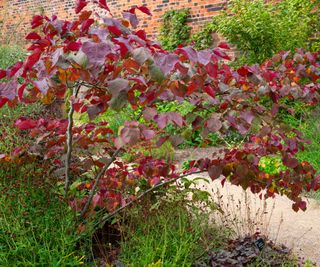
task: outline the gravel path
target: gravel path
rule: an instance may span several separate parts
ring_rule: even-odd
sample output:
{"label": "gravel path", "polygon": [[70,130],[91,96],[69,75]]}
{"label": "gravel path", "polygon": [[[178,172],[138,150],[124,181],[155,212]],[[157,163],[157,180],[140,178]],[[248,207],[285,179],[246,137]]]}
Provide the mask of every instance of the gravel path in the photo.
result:
{"label": "gravel path", "polygon": [[[291,207],[292,203],[288,198],[279,196],[265,201],[260,200],[258,196],[253,194],[249,191],[245,192],[242,188],[227,183],[222,187],[220,181],[217,180],[209,184],[202,182],[198,186],[204,188],[210,192],[215,200],[219,202],[223,201],[222,206],[224,206],[223,210],[226,212],[223,217],[227,217],[227,223],[232,224],[238,232],[255,231],[256,227],[260,228],[263,234],[267,234],[269,238],[273,239],[280,244],[284,244],[293,249],[296,254],[306,259],[312,260],[320,267],[320,203],[312,199],[307,199],[308,204],[307,211],[294,212]],[[177,160],[181,163],[186,159],[206,157],[210,157],[212,153],[218,149],[211,148],[209,149],[183,150],[177,152]],[[234,223],[234,218],[238,218],[241,222]],[[253,221],[255,221],[260,225],[255,227]],[[190,179],[200,176],[196,175]]]}

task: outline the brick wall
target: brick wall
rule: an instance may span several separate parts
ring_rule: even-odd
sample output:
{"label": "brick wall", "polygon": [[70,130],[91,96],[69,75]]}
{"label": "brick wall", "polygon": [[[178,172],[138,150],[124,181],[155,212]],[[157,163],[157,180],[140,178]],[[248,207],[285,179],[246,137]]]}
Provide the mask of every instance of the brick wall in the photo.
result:
{"label": "brick wall", "polygon": [[[49,16],[56,13],[61,19],[72,18],[75,0],[0,0],[0,42],[5,43],[9,42],[13,43],[17,42],[19,43],[23,41],[23,37],[26,32],[30,31],[30,19],[35,14],[45,14]],[[217,14],[225,5],[228,0],[108,0],[109,7],[115,16],[120,16],[121,11],[129,8],[134,5],[147,5],[152,12],[153,16],[149,17],[143,14],[139,15],[141,20],[140,27],[143,27],[151,37],[156,38],[161,22],[161,17],[167,10],[186,8],[190,8],[191,12],[191,16],[188,23],[193,27],[193,31],[197,30],[207,21],[213,16]]]}

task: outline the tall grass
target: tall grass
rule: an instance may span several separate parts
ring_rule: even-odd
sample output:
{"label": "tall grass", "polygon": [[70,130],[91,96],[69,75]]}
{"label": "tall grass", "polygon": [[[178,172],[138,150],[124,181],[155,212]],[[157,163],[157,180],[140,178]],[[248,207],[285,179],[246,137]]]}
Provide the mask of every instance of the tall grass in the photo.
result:
{"label": "tall grass", "polygon": [[48,180],[43,175],[43,171],[40,166],[27,164],[18,166],[2,165],[0,171],[0,266],[84,266],[85,254],[81,247],[77,247],[79,237],[77,232],[75,215],[66,203],[62,202],[58,196],[53,192]]}
{"label": "tall grass", "polygon": [[159,206],[151,208],[143,205],[129,211],[126,215],[127,224],[125,229],[123,242],[121,244],[121,252],[118,259],[126,266],[134,267],[147,266],[180,267],[191,266],[206,257],[210,251],[222,248],[228,239],[228,231],[222,226],[217,227],[214,223],[210,222],[209,213],[203,211],[197,211],[190,209],[183,203],[176,201],[164,203],[163,200]]}

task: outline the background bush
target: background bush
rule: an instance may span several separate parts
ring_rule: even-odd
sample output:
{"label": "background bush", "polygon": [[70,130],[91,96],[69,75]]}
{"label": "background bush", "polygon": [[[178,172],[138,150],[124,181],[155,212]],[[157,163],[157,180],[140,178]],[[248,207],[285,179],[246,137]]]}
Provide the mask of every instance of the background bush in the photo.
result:
{"label": "background bush", "polygon": [[204,48],[209,47],[212,43],[210,39],[212,31],[216,31],[226,38],[228,42],[236,46],[242,55],[240,63],[259,63],[270,57],[274,54],[282,50],[293,50],[299,47],[314,51],[319,50],[319,35],[316,34],[320,32],[320,16],[316,8],[320,1],[306,0],[283,0],[278,3],[261,0],[232,0],[226,10],[219,15],[214,17],[210,23],[204,27],[203,31],[194,35],[190,40],[194,41],[198,48]]}

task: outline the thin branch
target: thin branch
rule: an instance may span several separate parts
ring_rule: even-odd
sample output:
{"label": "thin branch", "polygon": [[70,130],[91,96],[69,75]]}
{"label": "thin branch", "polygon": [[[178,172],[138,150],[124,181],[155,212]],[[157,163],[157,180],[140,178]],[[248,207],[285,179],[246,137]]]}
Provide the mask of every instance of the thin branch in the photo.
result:
{"label": "thin branch", "polygon": [[[95,177],[94,179],[95,181],[93,186],[89,194],[88,200],[87,201],[85,205],[80,214],[81,218],[83,218],[89,207],[91,203],[95,192],[98,186],[100,180],[103,175],[106,171],[111,165],[113,163],[120,152],[122,148],[118,148],[120,149],[117,149],[110,159],[108,163],[108,164],[105,165]],[[142,109],[136,119],[137,121],[141,118],[144,109]]]}
{"label": "thin branch", "polygon": [[207,172],[207,170],[201,170],[203,171],[198,171],[186,174],[176,177],[164,182],[160,183],[149,189],[140,194],[140,195],[123,206],[122,206],[114,211],[114,212],[108,214],[100,219],[95,225],[96,226],[109,220],[117,214],[123,210],[139,200],[151,192],[164,186],[172,183],[180,179],[191,175]]}
{"label": "thin branch", "polygon": [[[74,122],[73,120],[74,108],[71,98],[70,103],[70,108],[68,114],[68,119],[67,138],[67,150],[65,162],[65,186],[64,188],[65,192],[65,196],[67,197],[70,185],[70,166],[72,150],[72,143],[73,139],[72,130]],[[73,92],[72,96],[77,97],[79,91],[82,84],[78,84],[76,89]]]}
{"label": "thin branch", "polygon": [[89,194],[88,200],[87,201],[84,207],[81,212],[80,216],[83,218],[88,209],[90,205],[97,187],[101,178],[106,171],[115,160],[118,154],[120,153],[121,149],[120,147],[112,156],[109,161],[108,164],[105,165],[95,177],[94,179],[95,181],[93,186]]}

